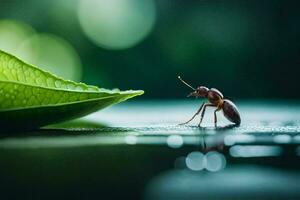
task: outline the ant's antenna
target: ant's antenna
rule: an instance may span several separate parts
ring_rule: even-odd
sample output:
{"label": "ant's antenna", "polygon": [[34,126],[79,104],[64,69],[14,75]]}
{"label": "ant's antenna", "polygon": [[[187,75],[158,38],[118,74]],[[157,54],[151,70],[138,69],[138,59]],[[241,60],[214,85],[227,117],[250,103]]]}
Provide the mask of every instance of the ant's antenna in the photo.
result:
{"label": "ant's antenna", "polygon": [[182,77],[178,76],[178,79],[182,82],[187,86],[194,90],[196,90],[196,89],[192,87],[192,86],[187,83],[182,79],[180,78]]}

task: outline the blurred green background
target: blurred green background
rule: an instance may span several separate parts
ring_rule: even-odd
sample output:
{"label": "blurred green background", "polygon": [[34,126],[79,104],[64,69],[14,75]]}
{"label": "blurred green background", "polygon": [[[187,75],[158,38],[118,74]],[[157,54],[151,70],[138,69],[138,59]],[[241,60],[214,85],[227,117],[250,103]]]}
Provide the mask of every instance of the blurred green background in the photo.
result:
{"label": "blurred green background", "polygon": [[183,98],[190,91],[176,79],[179,74],[194,86],[201,85],[219,88],[228,98],[284,98],[295,99],[300,97],[298,79],[300,71],[300,14],[299,10],[300,2],[292,0],[247,1],[198,0],[192,1],[170,0],[27,0],[0,0],[0,48],[14,54],[31,63],[53,72],[65,78],[84,82],[106,88],[135,89],[144,89],[146,93],[142,98]]}

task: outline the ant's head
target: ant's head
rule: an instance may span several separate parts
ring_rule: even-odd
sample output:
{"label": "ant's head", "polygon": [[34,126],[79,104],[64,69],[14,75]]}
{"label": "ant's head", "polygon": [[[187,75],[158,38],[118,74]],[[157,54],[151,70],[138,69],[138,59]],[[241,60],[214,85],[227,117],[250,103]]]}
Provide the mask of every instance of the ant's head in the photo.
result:
{"label": "ant's head", "polygon": [[194,91],[189,94],[188,97],[207,97],[209,89],[207,87],[201,86],[197,87],[197,89],[194,88],[183,80],[182,80],[180,76],[177,77],[187,86],[194,90]]}
{"label": "ant's head", "polygon": [[188,96],[188,97],[192,96],[197,97],[205,97],[203,98],[207,97],[209,89],[207,87],[203,86],[199,86],[195,91],[190,93]]}

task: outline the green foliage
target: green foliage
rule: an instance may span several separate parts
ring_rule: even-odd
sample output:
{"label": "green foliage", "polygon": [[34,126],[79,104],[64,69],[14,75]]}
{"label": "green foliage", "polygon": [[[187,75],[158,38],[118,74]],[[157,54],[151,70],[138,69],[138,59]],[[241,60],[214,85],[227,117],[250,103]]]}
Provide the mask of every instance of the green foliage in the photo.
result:
{"label": "green foliage", "polygon": [[19,59],[7,53],[0,51],[0,126],[8,128],[33,128],[67,120],[83,116],[106,107],[126,100],[144,93],[140,90],[136,91],[132,90],[125,91],[101,89],[97,87],[62,79],[50,73],[25,63]]}

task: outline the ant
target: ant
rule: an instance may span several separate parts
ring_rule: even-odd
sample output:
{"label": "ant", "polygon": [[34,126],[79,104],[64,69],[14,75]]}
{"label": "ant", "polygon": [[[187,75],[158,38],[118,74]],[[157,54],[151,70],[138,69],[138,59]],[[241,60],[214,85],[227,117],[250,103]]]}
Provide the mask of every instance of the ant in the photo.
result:
{"label": "ant", "polygon": [[187,97],[196,97],[196,98],[200,97],[207,98],[209,102],[210,103],[203,103],[198,110],[191,119],[184,123],[178,124],[180,125],[184,125],[190,122],[201,112],[201,116],[200,121],[198,125],[200,127],[202,121],[204,116],[205,112],[207,106],[216,107],[217,107],[215,111],[214,112],[214,120],[215,128],[217,125],[217,117],[216,113],[221,110],[223,110],[223,113],[226,118],[237,125],[241,124],[241,120],[239,112],[235,104],[229,100],[225,99],[223,99],[223,97],[222,93],[218,90],[214,88],[208,89],[208,88],[204,86],[200,86],[196,89],[194,88],[183,80],[178,75],[178,79],[184,84],[193,90],[195,91],[190,93]]}

